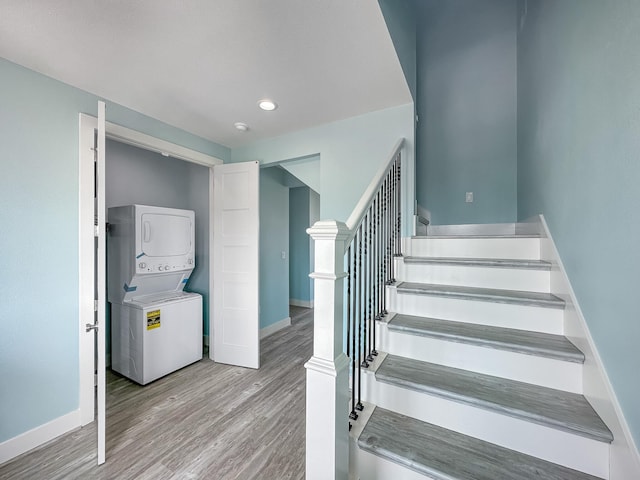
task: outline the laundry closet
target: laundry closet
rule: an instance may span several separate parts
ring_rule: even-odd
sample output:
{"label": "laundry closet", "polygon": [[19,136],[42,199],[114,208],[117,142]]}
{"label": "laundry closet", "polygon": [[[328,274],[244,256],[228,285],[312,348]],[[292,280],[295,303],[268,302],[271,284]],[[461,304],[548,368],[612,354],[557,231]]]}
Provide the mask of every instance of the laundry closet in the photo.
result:
{"label": "laundry closet", "polygon": [[108,214],[107,253],[107,297],[109,302],[106,338],[107,364],[120,374],[144,385],[202,358],[203,343],[209,332],[209,168],[112,140],[107,140],[105,201]]}

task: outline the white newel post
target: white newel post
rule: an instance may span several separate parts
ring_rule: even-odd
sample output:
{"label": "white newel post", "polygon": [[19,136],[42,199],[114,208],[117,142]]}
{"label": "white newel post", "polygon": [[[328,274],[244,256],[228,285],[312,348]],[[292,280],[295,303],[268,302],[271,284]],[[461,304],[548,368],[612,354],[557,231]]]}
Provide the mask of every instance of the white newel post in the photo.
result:
{"label": "white newel post", "polygon": [[310,275],[314,280],[314,327],[313,356],[305,365],[307,372],[306,397],[306,480],[347,479],[349,451],[348,422],[348,359],[343,352],[343,299],[345,242],[350,232],[344,223],[333,221],[319,221],[306,231],[315,242],[315,271]]}

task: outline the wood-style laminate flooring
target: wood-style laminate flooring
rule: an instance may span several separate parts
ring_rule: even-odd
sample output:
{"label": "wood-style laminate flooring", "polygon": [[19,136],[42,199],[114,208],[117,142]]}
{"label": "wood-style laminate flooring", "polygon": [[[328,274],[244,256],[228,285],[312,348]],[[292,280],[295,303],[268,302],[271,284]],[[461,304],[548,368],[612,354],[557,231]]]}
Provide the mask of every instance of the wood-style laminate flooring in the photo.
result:
{"label": "wood-style laminate flooring", "polygon": [[96,464],[95,423],[64,435],[36,449],[0,466],[0,479],[51,480],[63,479],[146,480],[210,479],[214,480],[285,479],[303,479],[305,466],[305,370],[303,365],[312,355],[313,310],[291,307],[292,325],[264,339],[261,343],[261,369],[255,370],[214,363],[206,359],[143,387],[108,371],[107,400],[106,463],[98,468]]}

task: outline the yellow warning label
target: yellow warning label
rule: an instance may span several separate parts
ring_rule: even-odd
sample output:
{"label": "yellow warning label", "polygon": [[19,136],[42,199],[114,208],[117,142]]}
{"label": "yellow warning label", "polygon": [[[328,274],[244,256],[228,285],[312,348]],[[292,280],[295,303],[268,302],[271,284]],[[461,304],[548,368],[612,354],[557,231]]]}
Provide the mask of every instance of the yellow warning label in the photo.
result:
{"label": "yellow warning label", "polygon": [[147,330],[150,330],[161,327],[160,314],[160,310],[153,310],[155,311],[150,311],[146,313],[147,319]]}

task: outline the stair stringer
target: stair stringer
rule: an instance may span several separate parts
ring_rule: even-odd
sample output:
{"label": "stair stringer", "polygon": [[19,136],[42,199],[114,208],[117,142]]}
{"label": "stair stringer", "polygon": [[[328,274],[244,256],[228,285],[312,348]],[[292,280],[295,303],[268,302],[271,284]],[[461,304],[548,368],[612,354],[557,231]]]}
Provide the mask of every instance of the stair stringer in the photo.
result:
{"label": "stair stringer", "polygon": [[540,234],[540,259],[552,263],[550,286],[550,293],[562,298],[566,303],[564,314],[564,334],[585,354],[585,362],[583,366],[583,394],[612,432],[614,439],[610,446],[610,480],[625,480],[633,478],[640,478],[640,454],[633,438],[590,332],[545,219],[543,215],[539,215],[517,225],[517,233]]}

